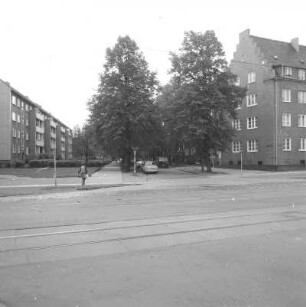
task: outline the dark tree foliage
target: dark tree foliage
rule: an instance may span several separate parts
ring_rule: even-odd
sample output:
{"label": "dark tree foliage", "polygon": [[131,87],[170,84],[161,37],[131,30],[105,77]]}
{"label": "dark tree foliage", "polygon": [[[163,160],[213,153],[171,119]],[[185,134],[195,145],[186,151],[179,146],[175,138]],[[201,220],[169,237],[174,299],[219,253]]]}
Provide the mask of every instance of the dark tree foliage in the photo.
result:
{"label": "dark tree foliage", "polygon": [[81,128],[78,126],[75,127],[73,131],[73,149],[73,157],[83,159],[87,162],[89,158],[94,156],[95,152],[95,139],[93,133],[93,129],[88,123]]}
{"label": "dark tree foliage", "polygon": [[108,48],[106,52],[106,63],[104,66],[104,71],[100,76],[100,82],[97,93],[93,97],[89,103],[90,117],[91,123],[95,126],[98,138],[104,149],[109,155],[122,158],[122,166],[125,171],[129,171],[132,152],[132,147],[138,147],[139,150],[146,150],[153,148],[158,139],[158,135],[161,127],[157,106],[153,103],[159,89],[156,74],[149,71],[147,63],[135,42],[127,36],[125,37],[119,37],[117,42],[113,49]]}
{"label": "dark tree foliage", "polygon": [[211,171],[210,162],[210,153],[220,150],[222,151],[231,139],[233,132],[231,125],[231,119],[235,118],[236,114],[235,110],[245,94],[245,90],[235,85],[236,77],[228,69],[221,43],[217,39],[213,31],[207,31],[205,34],[197,33],[191,31],[185,33],[185,37],[180,50],[179,54],[171,53],[172,67],[171,72],[173,76],[172,97],[173,103],[169,105],[173,115],[170,121],[173,130],[176,135],[179,135],[181,140],[195,148],[196,152],[202,163],[202,170],[205,163],[208,171]]}

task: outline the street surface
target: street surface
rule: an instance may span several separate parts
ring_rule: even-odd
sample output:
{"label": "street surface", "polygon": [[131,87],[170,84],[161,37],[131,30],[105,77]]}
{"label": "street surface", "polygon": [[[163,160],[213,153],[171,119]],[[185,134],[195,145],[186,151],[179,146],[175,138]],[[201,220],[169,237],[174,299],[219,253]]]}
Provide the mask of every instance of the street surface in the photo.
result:
{"label": "street surface", "polygon": [[109,165],[88,179],[86,190],[80,189],[80,178],[61,179],[55,189],[52,179],[17,178],[0,174],[0,262],[0,306],[15,307],[39,306],[44,307],[130,306],[135,307],[209,306],[306,307],[306,206],[305,199],[306,171],[277,173],[253,171],[215,169],[213,174],[202,174],[196,166],[161,169],[157,175],[121,174],[117,165]]}

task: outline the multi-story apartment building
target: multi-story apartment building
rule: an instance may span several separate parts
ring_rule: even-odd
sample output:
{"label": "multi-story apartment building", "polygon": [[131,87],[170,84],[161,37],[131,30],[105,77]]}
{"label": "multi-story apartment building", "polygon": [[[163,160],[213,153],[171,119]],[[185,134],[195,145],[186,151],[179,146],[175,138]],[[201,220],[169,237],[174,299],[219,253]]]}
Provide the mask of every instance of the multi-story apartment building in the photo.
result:
{"label": "multi-story apartment building", "polygon": [[8,83],[0,80],[0,163],[12,163],[30,158],[35,158],[42,154],[46,154],[52,157],[56,151],[57,158],[64,159],[68,159],[72,158],[72,132],[69,128],[46,111],[42,107],[35,103],[15,89]]}
{"label": "multi-story apartment building", "polygon": [[300,46],[297,37],[289,43],[249,35],[251,31],[247,30],[240,34],[239,42],[230,65],[231,71],[238,76],[239,85],[247,88],[247,95],[237,110],[238,117],[232,124],[235,130],[235,136],[229,150],[222,154],[222,164],[232,166],[241,165],[241,158],[243,165],[248,166],[270,167],[274,169],[278,169],[305,165],[306,157],[306,46]]}

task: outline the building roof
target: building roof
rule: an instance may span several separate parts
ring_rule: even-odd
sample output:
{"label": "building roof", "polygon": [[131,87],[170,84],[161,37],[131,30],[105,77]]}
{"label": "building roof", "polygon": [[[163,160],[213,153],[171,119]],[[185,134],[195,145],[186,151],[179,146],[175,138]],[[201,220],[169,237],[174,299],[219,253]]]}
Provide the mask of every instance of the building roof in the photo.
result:
{"label": "building roof", "polygon": [[[291,43],[284,42],[270,39],[263,38],[251,35],[250,34],[250,38],[256,43],[260,50],[266,58],[269,63],[277,65],[277,64],[281,65],[282,64],[295,67],[306,67],[306,46],[298,45],[298,51],[293,47]],[[297,42],[298,44],[298,39]]]}
{"label": "building roof", "polygon": [[10,88],[10,90],[14,92],[16,94],[21,97],[28,103],[34,107],[38,108],[43,114],[52,118],[62,126],[67,129],[71,130],[70,128],[55,117],[49,112],[42,108],[42,106],[34,102],[27,96],[23,94],[13,87],[12,87],[10,83],[0,79],[0,81]]}

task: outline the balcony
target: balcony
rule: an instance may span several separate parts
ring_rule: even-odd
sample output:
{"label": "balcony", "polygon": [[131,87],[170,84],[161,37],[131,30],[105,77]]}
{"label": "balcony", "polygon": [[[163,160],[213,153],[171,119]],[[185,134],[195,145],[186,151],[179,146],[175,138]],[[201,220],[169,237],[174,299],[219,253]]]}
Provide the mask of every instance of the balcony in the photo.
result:
{"label": "balcony", "polygon": [[42,127],[36,126],[36,132],[44,134],[44,127]]}
{"label": "balcony", "polygon": [[36,146],[44,147],[44,140],[36,140]]}

